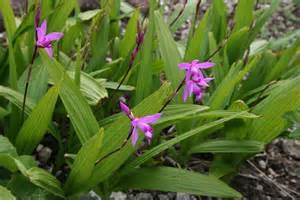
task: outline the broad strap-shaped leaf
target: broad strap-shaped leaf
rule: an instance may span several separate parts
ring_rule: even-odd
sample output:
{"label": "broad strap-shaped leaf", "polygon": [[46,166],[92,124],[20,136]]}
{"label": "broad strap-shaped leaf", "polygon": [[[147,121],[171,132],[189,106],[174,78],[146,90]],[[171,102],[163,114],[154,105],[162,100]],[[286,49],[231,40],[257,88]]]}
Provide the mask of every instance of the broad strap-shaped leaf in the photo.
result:
{"label": "broad strap-shaped leaf", "polygon": [[246,141],[234,140],[217,140],[215,141],[209,141],[198,145],[191,148],[190,153],[255,153],[263,151],[264,147],[264,143],[263,143],[256,141],[250,141],[244,140]]}
{"label": "broad strap-shaped leaf", "polygon": [[199,173],[194,172],[181,169],[172,168],[168,167],[158,167],[156,168],[144,168],[138,169],[131,173],[120,181],[119,186],[124,189],[138,189],[157,190],[169,192],[180,192],[198,195],[202,195],[216,197],[222,197],[226,198],[235,197],[240,197],[241,195],[236,191],[227,185],[223,182],[212,176],[203,175]]}
{"label": "broad strap-shaped leaf", "polygon": [[61,188],[60,182],[51,174],[45,170],[37,167],[35,162],[32,156],[18,156],[14,147],[8,140],[6,137],[0,136],[0,165],[6,168],[12,172],[20,171],[22,175],[28,178],[30,182],[36,185],[57,196],[64,198],[64,192]]}
{"label": "broad strap-shaped leaf", "polygon": [[[107,91],[104,86],[104,84],[102,84],[94,78],[88,74],[83,72],[81,72],[80,75],[80,89],[81,93],[85,96],[87,100],[90,105],[97,105],[100,101],[102,99],[108,97],[108,95]],[[75,75],[76,74],[72,71],[68,71],[68,75],[69,73],[70,77],[74,77]]]}
{"label": "broad strap-shaped leaf", "polygon": [[[22,109],[23,96],[24,95],[19,92],[7,87],[1,86],[0,87],[0,95],[9,101],[13,104],[20,109]],[[25,113],[28,114],[30,113],[33,108],[34,108],[35,104],[30,98],[27,98],[25,108]]]}
{"label": "broad strap-shaped leaf", "polygon": [[45,134],[51,121],[55,106],[58,96],[60,87],[58,85],[51,88],[46,94],[38,103],[24,123],[17,137],[16,141],[16,145],[17,149],[20,154],[31,154]]}
{"label": "broad strap-shaped leaf", "polygon": [[212,95],[210,99],[210,103],[209,104],[212,110],[213,109],[222,109],[228,104],[235,87],[241,82],[243,78],[256,64],[259,58],[260,57],[256,57],[249,63],[240,71],[241,64],[233,65],[227,75],[219,85]]}
{"label": "broad strap-shaped leaf", "polygon": [[150,10],[149,23],[147,29],[141,51],[141,64],[138,70],[137,81],[136,85],[135,102],[136,104],[143,100],[146,97],[151,94],[153,83],[152,85],[153,79],[152,75],[153,73],[153,68],[152,63],[153,65],[154,37],[155,26],[154,21],[154,1],[152,0],[150,2]]}
{"label": "broad strap-shaped leaf", "polygon": [[185,133],[183,133],[179,135],[172,139],[160,144],[153,148],[147,151],[141,156],[127,164],[123,170],[123,173],[127,173],[132,170],[139,166],[151,158],[174,145],[197,134],[199,134],[206,131],[207,130],[220,125],[221,124],[232,119],[237,118],[244,113],[242,112],[240,113],[234,114],[225,118],[221,119],[208,123],[204,125],[191,130]]}
{"label": "broad strap-shaped leaf", "polygon": [[239,1],[235,11],[234,21],[235,23],[234,30],[232,31],[236,31],[239,30],[244,27],[250,27],[250,26],[253,21],[253,9],[255,1],[253,0],[249,0],[243,1]]}
{"label": "broad strap-shaped leaf", "polygon": [[208,24],[209,14],[210,11],[208,10],[203,17],[198,26],[187,48],[184,60],[188,62],[189,62],[195,59],[201,60],[205,59],[208,48],[208,33],[210,24]]}
{"label": "broad strap-shaped leaf", "polygon": [[67,194],[73,194],[78,192],[88,184],[91,175],[98,157],[102,143],[104,135],[104,133],[103,129],[100,129],[100,131],[86,142],[81,148],[78,153],[72,166],[72,169],[68,178],[65,186],[65,190]]}
{"label": "broad strap-shaped leaf", "polygon": [[284,82],[279,86],[272,91],[269,96],[262,101],[253,109],[253,113],[257,114],[261,116],[259,119],[249,122],[245,129],[248,133],[250,139],[268,143],[277,136],[285,129],[287,121],[283,115],[288,112],[296,110],[300,105],[300,78],[299,76],[295,78]]}
{"label": "broad strap-shaped leaf", "polygon": [[119,51],[120,56],[124,58],[129,54],[131,53],[131,51],[136,43],[136,41],[137,27],[140,14],[139,10],[135,10],[127,24],[126,31],[122,40],[121,39],[120,48],[120,53]]}
{"label": "broad strap-shaped leaf", "polygon": [[177,46],[166,24],[163,20],[163,18],[159,12],[160,11],[156,11],[154,12],[155,16],[155,26],[156,32],[158,36],[158,43],[161,56],[164,63],[165,68],[164,69],[166,73],[167,78],[172,82],[172,87],[175,88],[178,86],[181,81],[183,77],[183,72],[179,70],[177,65],[178,65],[181,60],[181,57],[177,48]]}
{"label": "broad strap-shaped leaf", "polygon": [[91,137],[98,132],[99,128],[98,123],[95,117],[92,112],[92,111],[84,97],[82,95],[79,89],[71,78],[67,74],[62,65],[54,59],[50,60],[48,56],[44,50],[40,50],[43,62],[46,64],[49,73],[55,84],[61,83],[61,88],[59,94],[66,109],[70,117],[70,119],[80,141],[82,145]]}
{"label": "broad strap-shaped leaf", "polygon": [[300,44],[300,39],[298,39],[293,45],[286,50],[284,52],[277,63],[266,76],[265,79],[265,83],[267,83],[275,79],[278,79],[283,73],[289,69],[289,64],[292,59],[295,55],[295,51],[299,48]]}
{"label": "broad strap-shaped leaf", "polygon": [[[76,0],[70,0],[68,1],[61,1],[57,8],[56,8],[50,17],[48,25],[49,29],[48,27],[49,32],[60,31],[61,31],[64,26],[66,21],[71,13],[75,8],[76,4]],[[50,10],[49,8],[48,12]]]}
{"label": "broad strap-shaped leaf", "polygon": [[32,168],[30,168],[30,169],[26,171],[26,173],[30,181],[34,184],[60,197],[64,198],[64,192],[62,189],[60,182],[52,175],[48,172],[43,169],[36,167]]}
{"label": "broad strap-shaped leaf", "polygon": [[1,199],[6,200],[16,200],[15,196],[7,189],[5,187],[1,186],[0,187],[0,195]]}

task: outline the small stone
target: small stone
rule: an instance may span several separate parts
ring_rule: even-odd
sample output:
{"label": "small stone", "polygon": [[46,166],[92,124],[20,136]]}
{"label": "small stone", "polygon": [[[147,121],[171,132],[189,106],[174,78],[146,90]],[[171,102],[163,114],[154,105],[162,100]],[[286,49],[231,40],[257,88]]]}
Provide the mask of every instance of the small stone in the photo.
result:
{"label": "small stone", "polygon": [[159,200],[170,200],[169,196],[165,194],[159,194],[158,197]]}
{"label": "small stone", "polygon": [[260,191],[264,190],[263,189],[263,186],[259,184],[259,185],[256,186],[256,189]]}
{"label": "small stone", "polygon": [[149,193],[140,193],[136,195],[135,198],[137,200],[153,200],[153,196]]}
{"label": "small stone", "polygon": [[190,195],[183,193],[177,193],[176,198],[176,200],[191,200],[191,199]]}
{"label": "small stone", "polygon": [[80,197],[80,200],[101,200],[101,196],[100,198],[94,191],[90,191],[89,193],[85,195]]}
{"label": "small stone", "polygon": [[266,165],[267,166],[265,161],[264,160],[260,160],[259,163],[258,163],[261,169],[266,169]]}
{"label": "small stone", "polygon": [[285,140],[282,145],[283,151],[287,154],[296,159],[300,159],[300,145],[299,141],[296,142],[292,140]]}
{"label": "small stone", "polygon": [[126,200],[127,198],[127,197],[126,193],[120,192],[112,192],[110,196],[110,198],[117,200]]}
{"label": "small stone", "polygon": [[41,151],[40,150],[38,154],[39,158],[39,161],[43,163],[48,163],[46,162],[50,159],[52,152],[52,150],[48,147],[44,147]]}

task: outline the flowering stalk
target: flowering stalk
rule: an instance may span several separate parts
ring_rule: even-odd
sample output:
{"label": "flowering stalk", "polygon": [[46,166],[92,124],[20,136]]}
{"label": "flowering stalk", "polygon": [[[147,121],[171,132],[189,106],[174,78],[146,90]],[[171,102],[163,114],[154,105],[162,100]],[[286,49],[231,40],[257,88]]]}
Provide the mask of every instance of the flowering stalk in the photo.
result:
{"label": "flowering stalk", "polygon": [[[30,62],[28,68],[27,78],[26,80],[24,93],[22,105],[22,115],[21,120],[24,121],[25,109],[26,101],[28,90],[30,80],[32,71],[32,66],[36,57],[37,53],[37,45],[35,45],[34,51]],[[39,26],[38,25],[40,20],[40,0],[37,4],[35,20],[34,22],[35,28]],[[35,38],[37,41],[37,33],[35,30]],[[25,2],[28,3],[28,1]]]}
{"label": "flowering stalk", "polygon": [[160,119],[162,113],[158,113],[138,118],[139,117],[135,117],[130,109],[124,102],[120,101],[120,108],[123,113],[125,113],[131,122],[131,128],[129,134],[120,147],[109,153],[96,162],[96,164],[113,154],[117,152],[123,148],[127,143],[130,138],[132,139],[132,145],[135,146],[138,140],[138,130],[141,130],[144,134],[148,142],[149,145],[153,136],[153,129],[150,125]]}
{"label": "flowering stalk", "polygon": [[[178,93],[183,86],[184,86],[186,79],[186,78],[185,76],[179,85],[176,89],[175,91],[166,102],[159,111],[160,114],[174,98]],[[209,57],[205,60],[208,61],[213,57],[224,47],[228,40],[227,41],[227,37],[212,54],[208,56]]]}
{"label": "flowering stalk", "polygon": [[139,31],[138,32],[136,40],[136,46],[133,50],[131,54],[130,59],[129,65],[126,72],[116,89],[117,92],[118,90],[121,86],[127,77],[127,76],[129,73],[129,72],[133,65],[135,59],[139,51],[142,44],[143,44],[144,38],[144,31],[140,30],[140,27],[138,26]]}
{"label": "flowering stalk", "polygon": [[38,26],[40,19],[40,2],[38,2],[37,7],[37,9],[34,24],[35,22],[35,38],[36,42],[34,52],[30,63],[28,67],[28,72],[26,81],[22,108],[22,122],[24,119],[24,114],[26,102],[27,92],[28,94],[28,89],[32,71],[32,67],[37,54],[38,47],[39,48],[44,48],[46,51],[50,59],[52,59],[53,55],[52,42],[60,39],[63,37],[63,33],[58,32],[54,32],[47,34],[46,35],[47,29],[47,22],[45,19],[39,28]]}

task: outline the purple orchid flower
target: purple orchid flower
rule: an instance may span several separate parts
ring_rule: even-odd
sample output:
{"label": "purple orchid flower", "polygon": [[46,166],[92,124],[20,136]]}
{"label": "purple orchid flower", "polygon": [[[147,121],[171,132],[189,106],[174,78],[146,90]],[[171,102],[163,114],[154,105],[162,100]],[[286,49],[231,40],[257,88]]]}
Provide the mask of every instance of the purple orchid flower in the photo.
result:
{"label": "purple orchid flower", "polygon": [[128,106],[124,103],[125,102],[120,101],[120,107],[123,113],[124,112],[126,114],[131,121],[131,127],[132,139],[132,143],[133,147],[137,142],[138,138],[138,129],[139,129],[144,132],[144,134],[147,139],[149,145],[153,136],[153,128],[148,124],[151,124],[155,122],[160,119],[161,115],[162,114],[158,113],[153,115],[146,116],[139,118],[135,117]]}
{"label": "purple orchid flower", "polygon": [[47,22],[48,21],[44,20],[40,27],[38,27],[36,28],[37,38],[36,44],[38,48],[44,48],[46,51],[49,57],[52,58],[53,56],[53,52],[51,43],[54,41],[61,39],[63,37],[63,33],[59,32],[54,32],[47,34],[46,35],[47,27]]}
{"label": "purple orchid flower", "polygon": [[194,93],[196,97],[196,101],[199,102],[201,99],[203,95],[203,89],[209,87],[209,82],[215,78],[211,77],[207,77],[209,78],[204,77],[203,73],[202,73],[201,69],[206,69],[210,68],[214,66],[214,63],[210,62],[205,62],[201,63],[200,64],[198,60],[194,60],[190,63],[181,63],[178,65],[179,69],[187,71],[186,72],[185,79],[186,85],[184,91],[183,97],[183,101],[186,102],[187,98],[193,94]]}

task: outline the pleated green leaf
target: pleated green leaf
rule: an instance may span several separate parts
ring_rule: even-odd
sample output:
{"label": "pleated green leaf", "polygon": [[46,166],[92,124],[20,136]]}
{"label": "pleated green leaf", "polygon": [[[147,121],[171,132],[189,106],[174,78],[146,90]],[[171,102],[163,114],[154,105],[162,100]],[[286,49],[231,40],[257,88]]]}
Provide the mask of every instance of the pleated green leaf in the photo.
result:
{"label": "pleated green leaf", "polygon": [[68,113],[73,126],[81,143],[84,144],[90,138],[99,131],[98,123],[95,117],[92,112],[92,111],[87,102],[74,82],[67,74],[66,70],[64,70],[63,66],[54,59],[54,57],[51,61],[45,51],[41,51],[40,50],[43,62],[46,64],[49,73],[55,84],[61,83],[61,88],[59,94],[66,109]]}
{"label": "pleated green leaf", "polygon": [[208,22],[209,16],[209,10],[208,10],[203,17],[200,22],[187,48],[184,60],[189,62],[195,59],[201,60],[205,59],[206,54],[208,45],[208,34],[209,26]]}
{"label": "pleated green leaf", "polygon": [[138,103],[146,97],[151,94],[152,88],[153,77],[152,76],[153,72],[153,68],[152,64],[154,59],[153,60],[154,40],[154,33],[155,29],[154,18],[154,13],[153,9],[154,5],[153,1],[151,0],[150,14],[149,18],[149,22],[143,45],[141,51],[141,64],[139,69],[138,70],[137,80],[136,87],[135,101],[136,105]]}
{"label": "pleated green leaf", "polygon": [[130,53],[136,43],[136,41],[137,27],[140,13],[139,10],[135,10],[135,11],[132,15],[127,25],[125,35],[124,33],[124,37],[121,41],[120,46],[120,56],[124,58]]}
{"label": "pleated green leaf", "polygon": [[191,148],[190,153],[255,153],[263,151],[264,147],[264,143],[263,143],[256,141],[250,141],[226,140],[217,140],[215,141],[209,141],[193,147]]}
{"label": "pleated green leaf", "polygon": [[69,194],[77,193],[89,183],[89,180],[93,170],[99,154],[102,143],[103,137],[104,137],[104,133],[103,129],[100,129],[100,131],[86,142],[81,148],[78,153],[72,166],[72,169],[66,183],[65,188],[66,193]]}
{"label": "pleated green leaf", "polygon": [[253,20],[253,9],[255,1],[254,0],[250,0],[242,1],[244,0],[240,1],[239,1],[235,11],[234,21],[235,23],[234,31],[238,30],[246,26],[246,27],[250,27],[251,24]]}
{"label": "pleated green leaf", "polygon": [[213,110],[216,109],[222,109],[227,105],[236,86],[241,82],[243,78],[256,64],[260,57],[256,57],[241,70],[240,67],[242,66],[239,64],[232,66],[226,77],[223,80],[211,96],[209,105],[210,105]]}
{"label": "pleated green leaf", "polygon": [[164,62],[164,69],[166,73],[167,78],[171,81],[173,89],[177,87],[181,81],[183,77],[183,72],[179,70],[177,65],[181,62],[181,57],[177,48],[177,46],[166,24],[163,20],[163,18],[159,12],[160,11],[155,11],[155,26],[156,32],[158,36],[158,43],[160,52],[162,59]]}
{"label": "pleated green leaf", "polygon": [[22,154],[31,154],[40,141],[43,137],[46,132],[51,121],[55,106],[58,97],[59,91],[59,85],[57,86],[53,86],[46,94],[38,103],[24,123],[17,137],[16,142],[16,146],[18,151]]}
{"label": "pleated green leaf", "polygon": [[134,168],[139,166],[151,158],[165,150],[178,143],[195,135],[203,132],[214,127],[224,123],[225,122],[238,117],[244,113],[242,112],[240,113],[234,114],[228,117],[218,120],[208,123],[204,125],[191,130],[185,133],[183,133],[172,139],[160,144],[153,148],[147,151],[141,156],[134,160],[128,164],[126,166],[123,172],[123,173],[127,173],[129,171],[133,170]]}
{"label": "pleated green leaf", "polygon": [[297,109],[300,105],[300,76],[286,81],[272,91],[269,96],[262,101],[253,109],[253,113],[261,116],[259,119],[249,122],[245,129],[248,133],[250,139],[259,141],[267,143],[276,137],[286,128],[287,122],[283,115],[288,112]]}
{"label": "pleated green leaf", "polygon": [[30,168],[30,169],[26,171],[26,173],[31,182],[36,185],[52,193],[53,194],[58,196],[64,198],[64,191],[63,191],[60,183],[55,177],[45,170],[37,167],[33,167],[35,168]]}
{"label": "pleated green leaf", "polygon": [[120,183],[120,187],[126,189],[138,189],[157,190],[169,192],[180,192],[198,195],[202,195],[216,197],[222,197],[226,198],[235,197],[242,197],[239,193],[227,185],[223,182],[212,176],[203,175],[199,173],[194,172],[181,169],[172,168],[168,167],[159,167],[155,168],[144,168],[138,169],[131,173],[127,176],[122,179]]}
{"label": "pleated green leaf", "polygon": [[5,187],[1,186],[0,187],[0,195],[1,199],[6,200],[16,200],[15,196],[7,189]]}
{"label": "pleated green leaf", "polygon": [[[83,72],[81,72],[80,79],[80,89],[81,93],[85,96],[87,100],[90,105],[97,105],[100,101],[102,99],[108,97],[108,95],[107,91],[104,86],[104,84],[102,84],[94,78],[88,74]],[[69,73],[70,77],[74,77],[75,75],[76,74],[72,71],[68,71],[68,75]]]}

